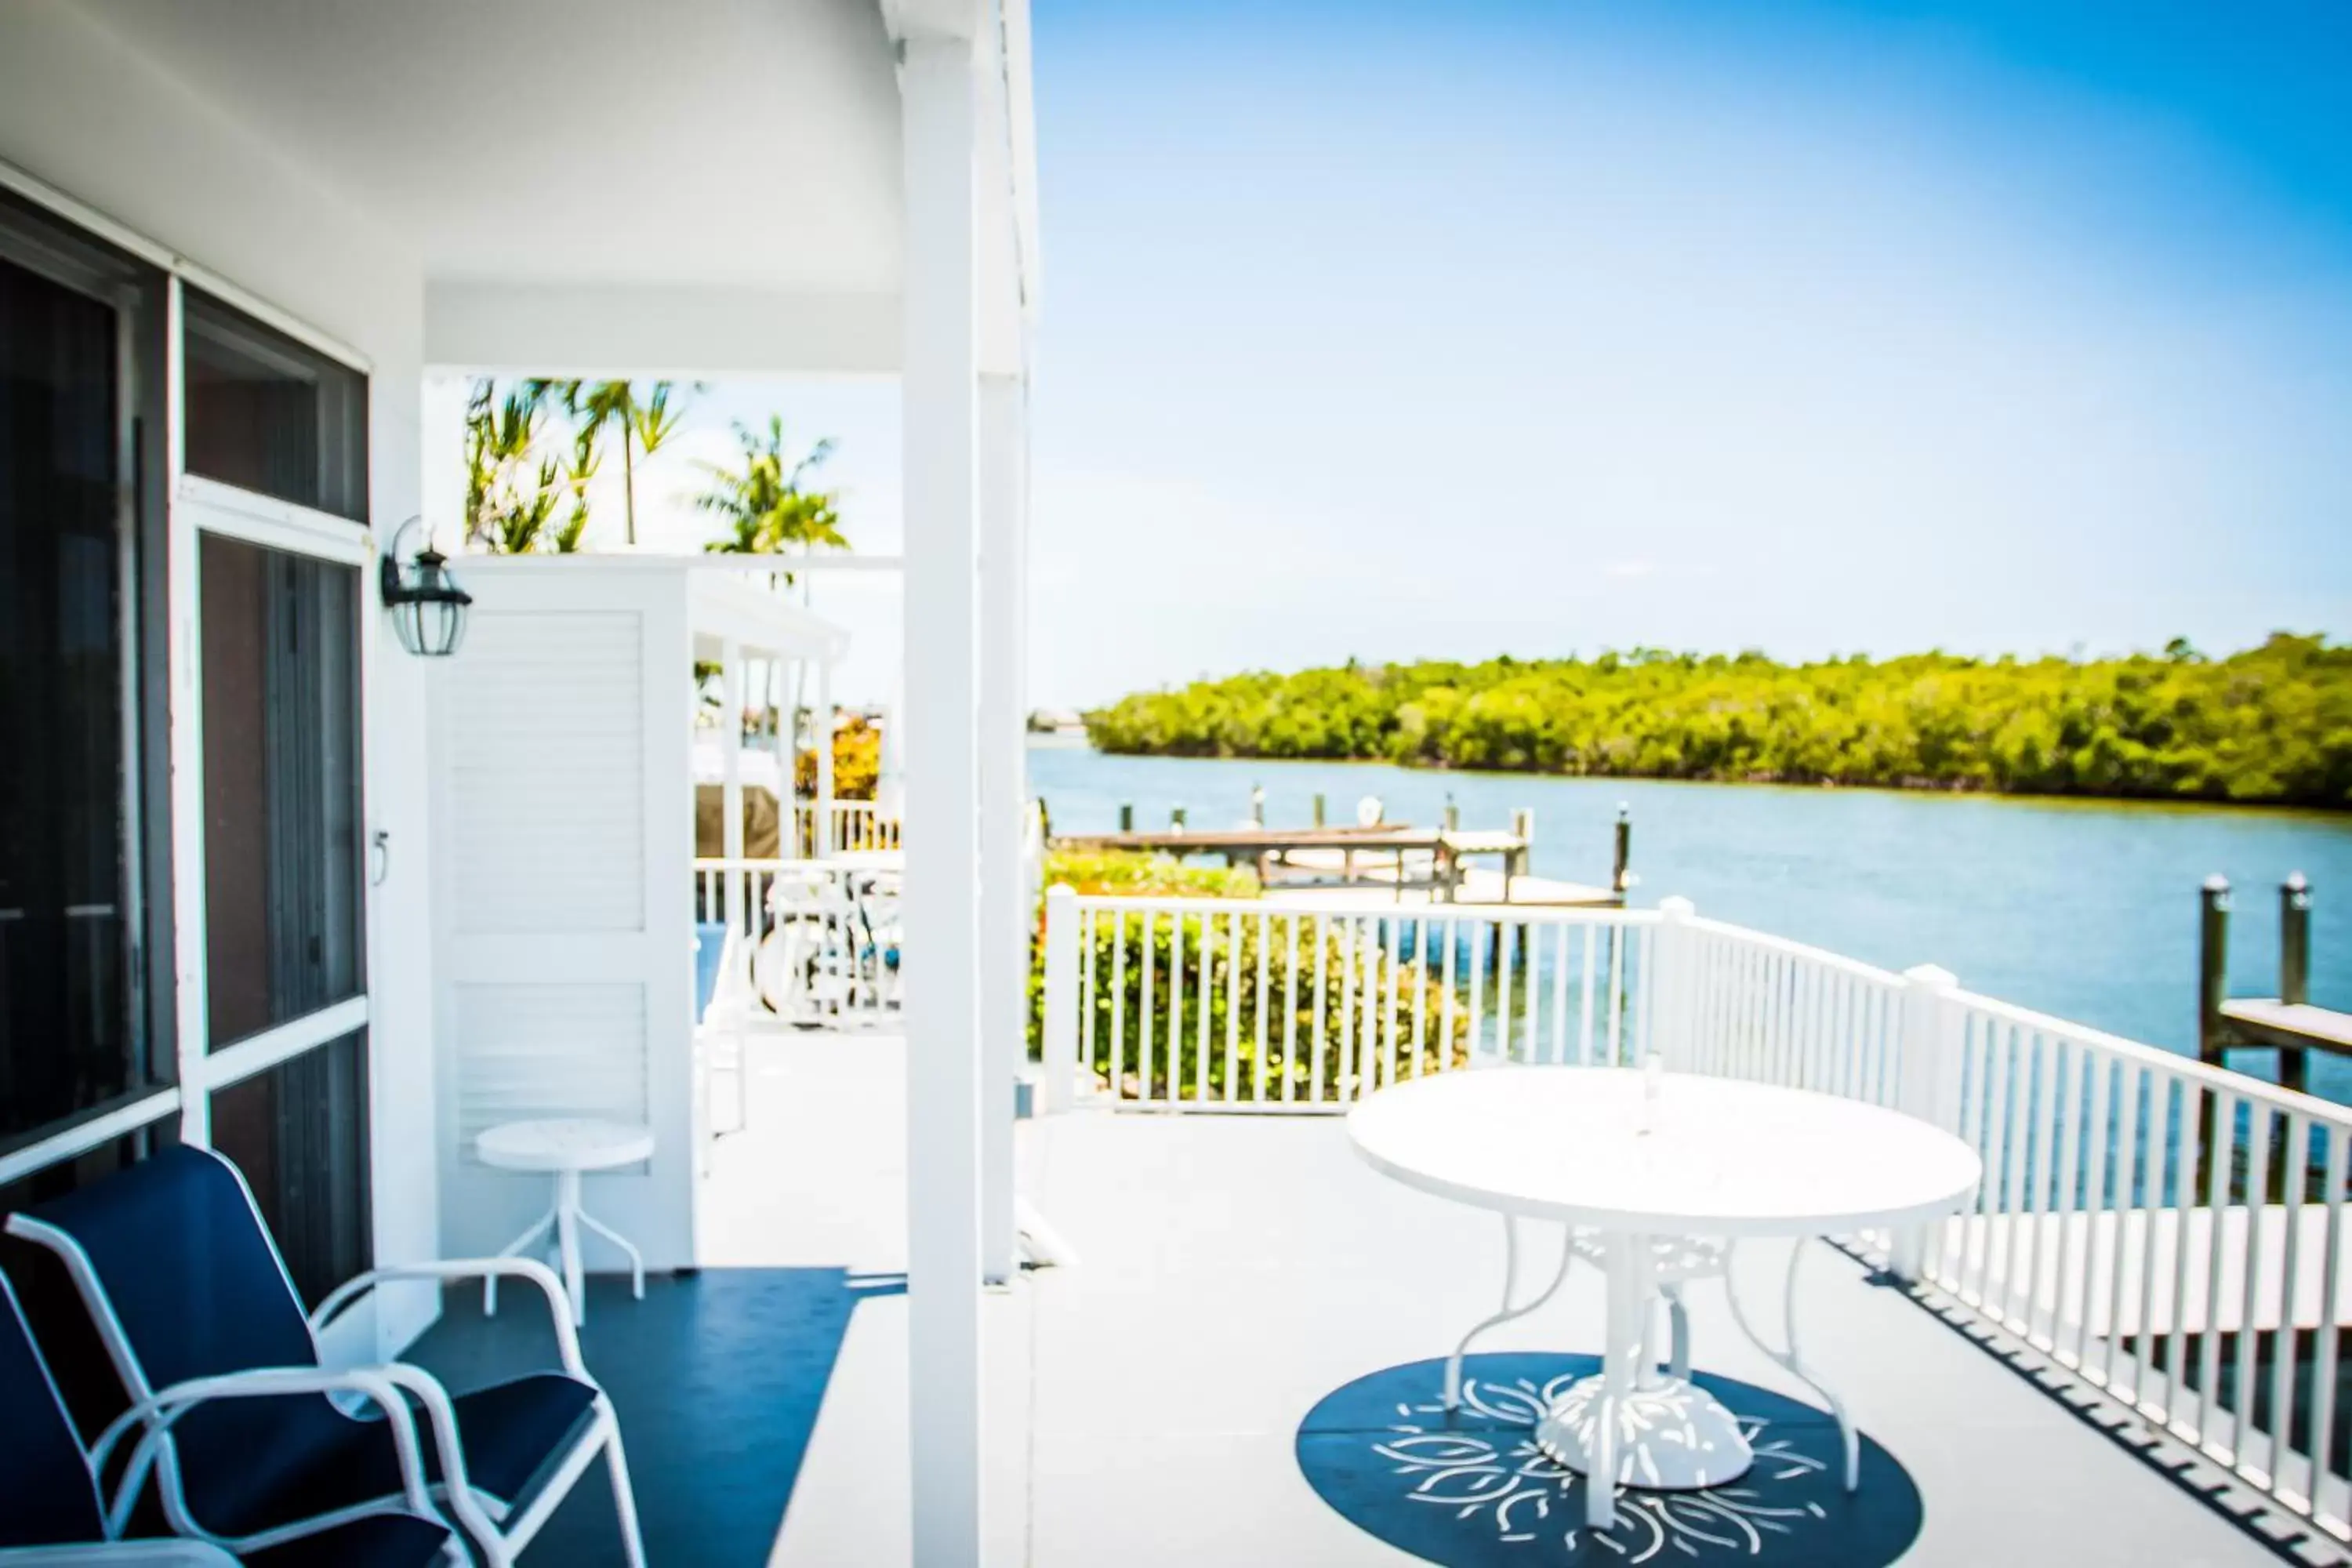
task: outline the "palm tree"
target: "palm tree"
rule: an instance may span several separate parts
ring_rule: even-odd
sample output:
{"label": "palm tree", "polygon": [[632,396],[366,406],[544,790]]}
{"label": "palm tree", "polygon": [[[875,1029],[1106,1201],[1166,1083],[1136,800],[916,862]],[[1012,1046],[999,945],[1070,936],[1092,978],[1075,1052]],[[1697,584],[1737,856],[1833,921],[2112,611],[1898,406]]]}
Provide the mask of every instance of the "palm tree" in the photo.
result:
{"label": "palm tree", "polygon": [[682,420],[683,405],[671,406],[675,384],[665,381],[653,383],[645,402],[638,402],[634,383],[626,381],[572,382],[562,384],[561,390],[567,410],[581,421],[582,439],[590,441],[609,424],[619,427],[623,452],[625,539],[633,546],[636,541],[634,486],[635,458],[641,452],[648,458],[677,433]]}
{"label": "palm tree", "polygon": [[741,451],[738,466],[699,463],[711,486],[696,500],[697,508],[720,517],[729,532],[706,545],[707,552],[730,553],[778,553],[818,548],[848,549],[850,543],[841,530],[836,493],[803,488],[805,479],[831,456],[835,445],[829,438],[817,441],[794,462],[787,459],[787,441],[782,416],[772,415],[763,432],[738,422],[733,426]]}
{"label": "palm tree", "polygon": [[572,512],[551,537],[558,552],[577,552],[589,519],[587,489],[602,461],[594,426],[584,426],[575,431],[572,450],[563,468],[563,480],[572,496]]}
{"label": "palm tree", "polygon": [[[536,548],[561,497],[558,466],[551,460],[535,458],[534,449],[545,419],[549,383],[520,382],[499,401],[494,383],[485,378],[473,384],[467,414],[467,494],[466,503],[466,537],[498,553],[525,553]],[[529,485],[516,476],[530,474]]]}

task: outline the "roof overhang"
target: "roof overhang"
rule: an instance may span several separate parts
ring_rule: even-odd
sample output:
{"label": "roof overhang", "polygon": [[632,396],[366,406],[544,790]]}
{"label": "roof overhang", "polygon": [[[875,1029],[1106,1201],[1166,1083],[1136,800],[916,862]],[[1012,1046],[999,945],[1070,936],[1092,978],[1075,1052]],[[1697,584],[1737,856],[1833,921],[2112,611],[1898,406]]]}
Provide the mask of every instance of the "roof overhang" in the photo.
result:
{"label": "roof overhang", "polygon": [[242,0],[233,6],[170,0],[79,0],[80,14],[366,221],[424,274],[426,363],[456,368],[560,374],[893,374],[898,370],[903,222],[898,44],[912,31],[971,37],[982,74],[980,271],[983,370],[1019,373],[1036,289],[1026,0]]}

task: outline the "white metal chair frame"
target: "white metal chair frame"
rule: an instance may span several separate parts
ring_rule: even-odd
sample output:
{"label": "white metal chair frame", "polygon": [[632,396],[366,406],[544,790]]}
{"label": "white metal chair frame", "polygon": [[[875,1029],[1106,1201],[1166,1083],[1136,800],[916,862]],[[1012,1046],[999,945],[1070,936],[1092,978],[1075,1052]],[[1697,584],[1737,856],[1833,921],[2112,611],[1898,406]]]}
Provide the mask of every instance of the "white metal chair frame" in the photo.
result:
{"label": "white metal chair frame", "polygon": [[[509,1568],[600,1453],[607,1462],[628,1568],[646,1568],[646,1556],[615,1412],[581,1356],[573,1317],[563,1285],[543,1263],[519,1258],[449,1260],[375,1268],[333,1289],[306,1321],[313,1337],[348,1304],[382,1282],[522,1279],[538,1287],[549,1303],[562,1372],[595,1390],[591,1422],[520,1514],[510,1518],[509,1505],[469,1484],[453,1400],[438,1380],[420,1367],[395,1362],[336,1373],[316,1368],[257,1369],[152,1389],[86,1252],[68,1233],[19,1212],[7,1219],[7,1232],[47,1247],[63,1260],[133,1405],[100,1438],[100,1459],[134,1426],[147,1428],[132,1456],[136,1479],[152,1468],[168,1523],[175,1532],[237,1553],[283,1543],[359,1518],[404,1508],[453,1522],[479,1551],[487,1568]],[[345,1393],[363,1395],[400,1417],[391,1431],[404,1477],[403,1492],[241,1538],[218,1537],[193,1516],[184,1489],[172,1423],[207,1399]],[[446,1514],[428,1504],[408,1402],[425,1413],[443,1479],[428,1489]],[[241,1170],[222,1160],[237,1183],[290,1295],[299,1297]],[[138,1492],[128,1479],[115,1507],[125,1520]]]}
{"label": "white metal chair frame", "polygon": [[[447,1529],[447,1521],[434,1505],[411,1408],[378,1369],[361,1368],[334,1372],[319,1369],[274,1369],[229,1377],[190,1379],[138,1401],[110,1423],[81,1456],[99,1501],[105,1541],[0,1549],[0,1566],[15,1568],[235,1568],[235,1559],[216,1542],[190,1535],[141,1541],[122,1538],[164,1444],[171,1424],[204,1404],[223,1399],[338,1393],[363,1397],[383,1413],[392,1437],[403,1490],[373,1511],[404,1510]],[[111,1503],[105,1497],[105,1470],[119,1444],[139,1430]],[[41,1375],[63,1411],[63,1404],[46,1363],[38,1363]],[[448,1550],[454,1561],[462,1561],[454,1532]]]}

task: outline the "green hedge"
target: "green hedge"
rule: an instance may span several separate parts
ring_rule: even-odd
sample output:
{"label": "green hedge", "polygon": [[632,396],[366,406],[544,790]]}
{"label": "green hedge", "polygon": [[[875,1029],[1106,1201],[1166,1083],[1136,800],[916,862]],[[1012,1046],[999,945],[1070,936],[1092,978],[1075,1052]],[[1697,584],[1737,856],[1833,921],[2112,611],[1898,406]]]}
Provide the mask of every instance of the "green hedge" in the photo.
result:
{"label": "green hedge", "polygon": [[[1094,1068],[1098,1087],[1112,1088],[1106,1068],[1116,1022],[1123,1023],[1116,1085],[1124,1098],[1196,1098],[1204,1081],[1209,1100],[1225,1098],[1230,1031],[1234,1099],[1280,1100],[1286,1075],[1294,1101],[1308,1100],[1319,1080],[1324,1099],[1338,1098],[1345,1079],[1377,1070],[1385,1081],[1389,1031],[1394,1027],[1397,1078],[1466,1061],[1469,1019],[1458,1002],[1447,1031],[1444,984],[1414,962],[1389,963],[1381,921],[1308,923],[1299,928],[1294,961],[1289,921],[1252,917],[1256,879],[1245,872],[1209,870],[1149,856],[1048,856],[1045,884],[1066,881],[1082,893],[1221,899],[1231,910],[1153,914],[1149,921],[1152,994],[1150,1082],[1144,1083],[1142,1021],[1146,921],[1140,913],[1098,914],[1080,963],[1093,1017]],[[1032,1058],[1042,1048],[1043,981],[1042,910],[1030,980]],[[1171,1013],[1171,963],[1182,970],[1181,1005]],[[1258,1057],[1263,946],[1265,1061]],[[1413,1048],[1415,1007],[1423,1008],[1421,1048]],[[1325,989],[1318,1027],[1315,992],[1318,974]],[[1238,955],[1231,912],[1240,913]],[[1204,1004],[1208,1049],[1201,1049]]]}

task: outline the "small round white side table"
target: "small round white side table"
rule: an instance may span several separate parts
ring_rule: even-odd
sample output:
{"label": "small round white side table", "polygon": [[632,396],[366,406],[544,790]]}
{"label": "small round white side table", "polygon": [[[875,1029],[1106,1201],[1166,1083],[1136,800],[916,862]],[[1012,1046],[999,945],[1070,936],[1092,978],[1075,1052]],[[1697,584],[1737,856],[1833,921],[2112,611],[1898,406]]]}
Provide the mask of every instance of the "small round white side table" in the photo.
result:
{"label": "small round white side table", "polygon": [[[477,1140],[477,1152],[483,1163],[500,1169],[553,1173],[556,1188],[551,1209],[498,1253],[508,1258],[544,1244],[551,1231],[576,1325],[584,1324],[585,1308],[579,1229],[583,1224],[619,1247],[630,1258],[635,1298],[644,1298],[644,1266],[641,1254],[629,1241],[583,1210],[581,1200],[583,1173],[638,1163],[655,1152],[655,1136],[646,1127],[592,1119],[556,1119],[511,1121],[485,1130]],[[485,1315],[496,1313],[497,1278],[485,1279]]]}

